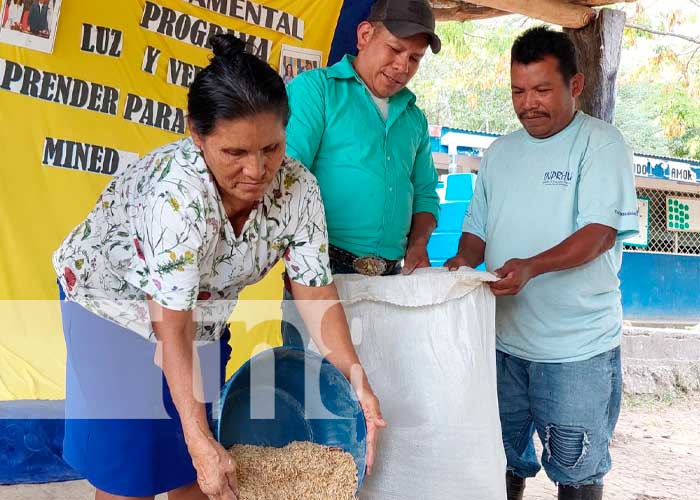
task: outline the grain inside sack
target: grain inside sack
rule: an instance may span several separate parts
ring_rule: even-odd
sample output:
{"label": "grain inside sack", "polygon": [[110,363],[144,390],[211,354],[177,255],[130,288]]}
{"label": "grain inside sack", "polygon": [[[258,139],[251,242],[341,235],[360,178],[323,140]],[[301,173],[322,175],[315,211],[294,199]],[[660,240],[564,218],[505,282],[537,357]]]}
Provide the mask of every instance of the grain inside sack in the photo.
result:
{"label": "grain inside sack", "polygon": [[357,487],[357,469],[352,455],[342,450],[307,442],[293,442],[283,448],[265,447],[246,445],[236,445],[229,449],[237,464],[240,493],[239,500],[298,500],[354,500]]}

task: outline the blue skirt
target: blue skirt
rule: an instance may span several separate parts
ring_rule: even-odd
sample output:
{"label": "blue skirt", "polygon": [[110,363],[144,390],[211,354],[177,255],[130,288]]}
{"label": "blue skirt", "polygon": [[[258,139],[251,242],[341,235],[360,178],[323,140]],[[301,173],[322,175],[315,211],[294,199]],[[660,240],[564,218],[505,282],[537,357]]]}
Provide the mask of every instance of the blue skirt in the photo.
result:
{"label": "blue skirt", "polygon": [[[97,488],[115,495],[128,496],[152,496],[187,485],[196,480],[196,473],[186,446],[181,425],[162,371],[154,362],[156,344],[143,339],[138,334],[100,317],[73,302],[61,301],[63,327],[67,349],[66,380],[66,418],[63,456],[65,461]],[[226,364],[231,352],[228,342],[230,335],[227,329],[219,341],[199,345],[198,350],[208,414],[211,415],[211,402],[218,401],[219,392],[224,382]]]}

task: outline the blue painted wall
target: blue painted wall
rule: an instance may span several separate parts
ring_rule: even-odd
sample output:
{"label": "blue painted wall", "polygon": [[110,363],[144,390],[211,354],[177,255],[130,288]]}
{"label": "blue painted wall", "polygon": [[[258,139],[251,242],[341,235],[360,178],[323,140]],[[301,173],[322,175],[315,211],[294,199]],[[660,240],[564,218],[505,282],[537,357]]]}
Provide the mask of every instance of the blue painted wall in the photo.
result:
{"label": "blue painted wall", "polygon": [[682,322],[700,323],[700,256],[685,256],[645,253],[625,252],[620,276],[623,308],[625,320],[656,321],[673,323]]}

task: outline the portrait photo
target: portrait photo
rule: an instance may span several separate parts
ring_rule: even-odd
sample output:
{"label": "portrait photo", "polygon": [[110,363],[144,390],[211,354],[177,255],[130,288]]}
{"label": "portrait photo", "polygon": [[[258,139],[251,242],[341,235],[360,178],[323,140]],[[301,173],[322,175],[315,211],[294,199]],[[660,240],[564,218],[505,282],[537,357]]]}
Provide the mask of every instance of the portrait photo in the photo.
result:
{"label": "portrait photo", "polygon": [[58,24],[59,13],[62,0],[3,0],[0,9],[0,42],[25,48],[52,53]]}

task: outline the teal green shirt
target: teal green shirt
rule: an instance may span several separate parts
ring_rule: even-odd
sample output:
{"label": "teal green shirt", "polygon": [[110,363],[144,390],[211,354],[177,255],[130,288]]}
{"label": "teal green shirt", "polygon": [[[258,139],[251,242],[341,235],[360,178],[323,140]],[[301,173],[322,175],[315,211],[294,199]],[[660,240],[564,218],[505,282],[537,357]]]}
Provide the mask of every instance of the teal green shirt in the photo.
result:
{"label": "teal green shirt", "polygon": [[325,207],[330,243],[358,255],[377,255],[387,259],[399,259],[404,256],[413,213],[430,212],[438,220],[439,200],[436,191],[437,176],[432,159],[426,118],[415,104],[415,95],[406,88],[390,98],[388,119],[384,120],[369,91],[352,66],[353,57],[345,56],[340,62],[328,68],[305,72],[294,79],[288,87],[291,115],[287,130],[287,154],[304,164],[317,178]]}

